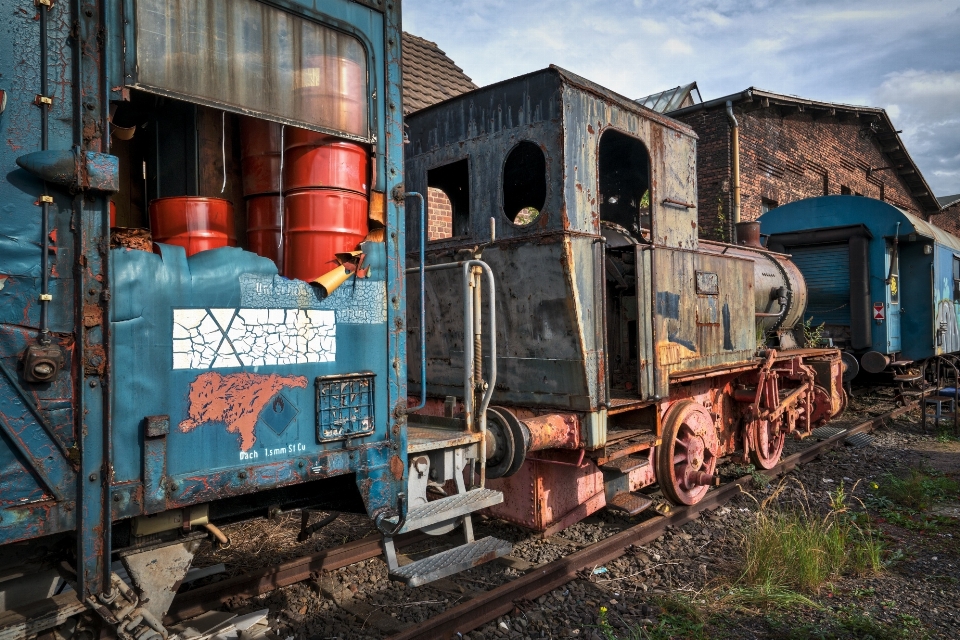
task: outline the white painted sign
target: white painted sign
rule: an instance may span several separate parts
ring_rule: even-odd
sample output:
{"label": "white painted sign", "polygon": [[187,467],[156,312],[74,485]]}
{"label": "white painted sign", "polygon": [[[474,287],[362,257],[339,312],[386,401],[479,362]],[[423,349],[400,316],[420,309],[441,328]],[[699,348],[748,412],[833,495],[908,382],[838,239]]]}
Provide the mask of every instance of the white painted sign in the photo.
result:
{"label": "white painted sign", "polygon": [[175,309],[173,320],[173,369],[210,369],[247,366],[259,366],[327,362],[336,361],[336,331],[335,312],[331,310],[242,308],[238,309]]}

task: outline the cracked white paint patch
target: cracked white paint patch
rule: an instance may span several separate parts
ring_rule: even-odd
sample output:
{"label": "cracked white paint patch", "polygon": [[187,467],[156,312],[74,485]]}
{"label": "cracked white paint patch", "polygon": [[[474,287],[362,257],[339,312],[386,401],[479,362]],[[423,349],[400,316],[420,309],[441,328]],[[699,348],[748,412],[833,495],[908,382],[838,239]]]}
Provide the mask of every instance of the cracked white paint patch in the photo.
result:
{"label": "cracked white paint patch", "polygon": [[336,361],[336,328],[335,315],[332,310],[292,309],[174,309],[173,326],[173,369],[209,369],[248,366],[260,366],[328,362]]}

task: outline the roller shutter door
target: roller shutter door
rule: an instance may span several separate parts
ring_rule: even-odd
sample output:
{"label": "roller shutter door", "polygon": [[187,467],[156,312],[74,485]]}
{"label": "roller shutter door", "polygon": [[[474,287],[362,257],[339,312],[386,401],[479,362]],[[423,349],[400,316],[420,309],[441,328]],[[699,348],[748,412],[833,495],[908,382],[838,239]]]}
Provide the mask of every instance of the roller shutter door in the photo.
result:
{"label": "roller shutter door", "polygon": [[824,324],[850,326],[850,305],[849,243],[834,244],[794,247],[787,250],[805,278],[808,294],[808,305],[803,319],[813,317],[813,325]]}

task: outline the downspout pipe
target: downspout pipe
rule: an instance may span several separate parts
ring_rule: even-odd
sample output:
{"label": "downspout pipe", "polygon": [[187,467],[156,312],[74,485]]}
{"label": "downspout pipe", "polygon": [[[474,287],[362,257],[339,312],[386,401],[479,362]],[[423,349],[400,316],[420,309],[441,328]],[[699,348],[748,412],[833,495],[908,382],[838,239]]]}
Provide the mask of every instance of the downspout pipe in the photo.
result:
{"label": "downspout pipe", "polygon": [[741,198],[740,175],[739,130],[739,124],[734,114],[732,100],[726,100],[726,112],[731,128],[731,144],[732,156],[731,160],[733,197],[733,211],[732,215],[733,229],[733,244],[737,244],[736,231],[736,226],[741,220]]}

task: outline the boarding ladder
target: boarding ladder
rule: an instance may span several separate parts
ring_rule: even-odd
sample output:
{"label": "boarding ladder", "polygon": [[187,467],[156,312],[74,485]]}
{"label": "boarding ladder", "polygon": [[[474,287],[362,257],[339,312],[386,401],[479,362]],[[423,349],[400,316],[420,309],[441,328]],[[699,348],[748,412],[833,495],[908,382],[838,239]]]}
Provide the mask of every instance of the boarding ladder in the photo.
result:
{"label": "boarding ladder", "polygon": [[[406,514],[385,519],[378,527],[384,533],[383,546],[391,578],[416,586],[450,575],[510,553],[511,544],[493,537],[474,539],[472,513],[504,502],[502,492],[485,487],[486,453],[486,414],[496,382],[496,311],[493,273],[487,264],[477,259],[428,266],[424,264],[425,239],[421,233],[420,266],[408,269],[407,274],[419,273],[420,280],[420,403],[407,411],[407,471]],[[458,269],[462,275],[464,347],[463,412],[457,411],[457,398],[446,397],[442,416],[419,413],[426,407],[426,342],[425,281],[427,272]],[[401,566],[395,549],[394,536],[417,530],[432,535],[446,534],[462,524],[464,544]],[[486,381],[484,377],[482,314],[484,287],[486,291],[489,351]],[[421,209],[421,230],[425,227]]]}

